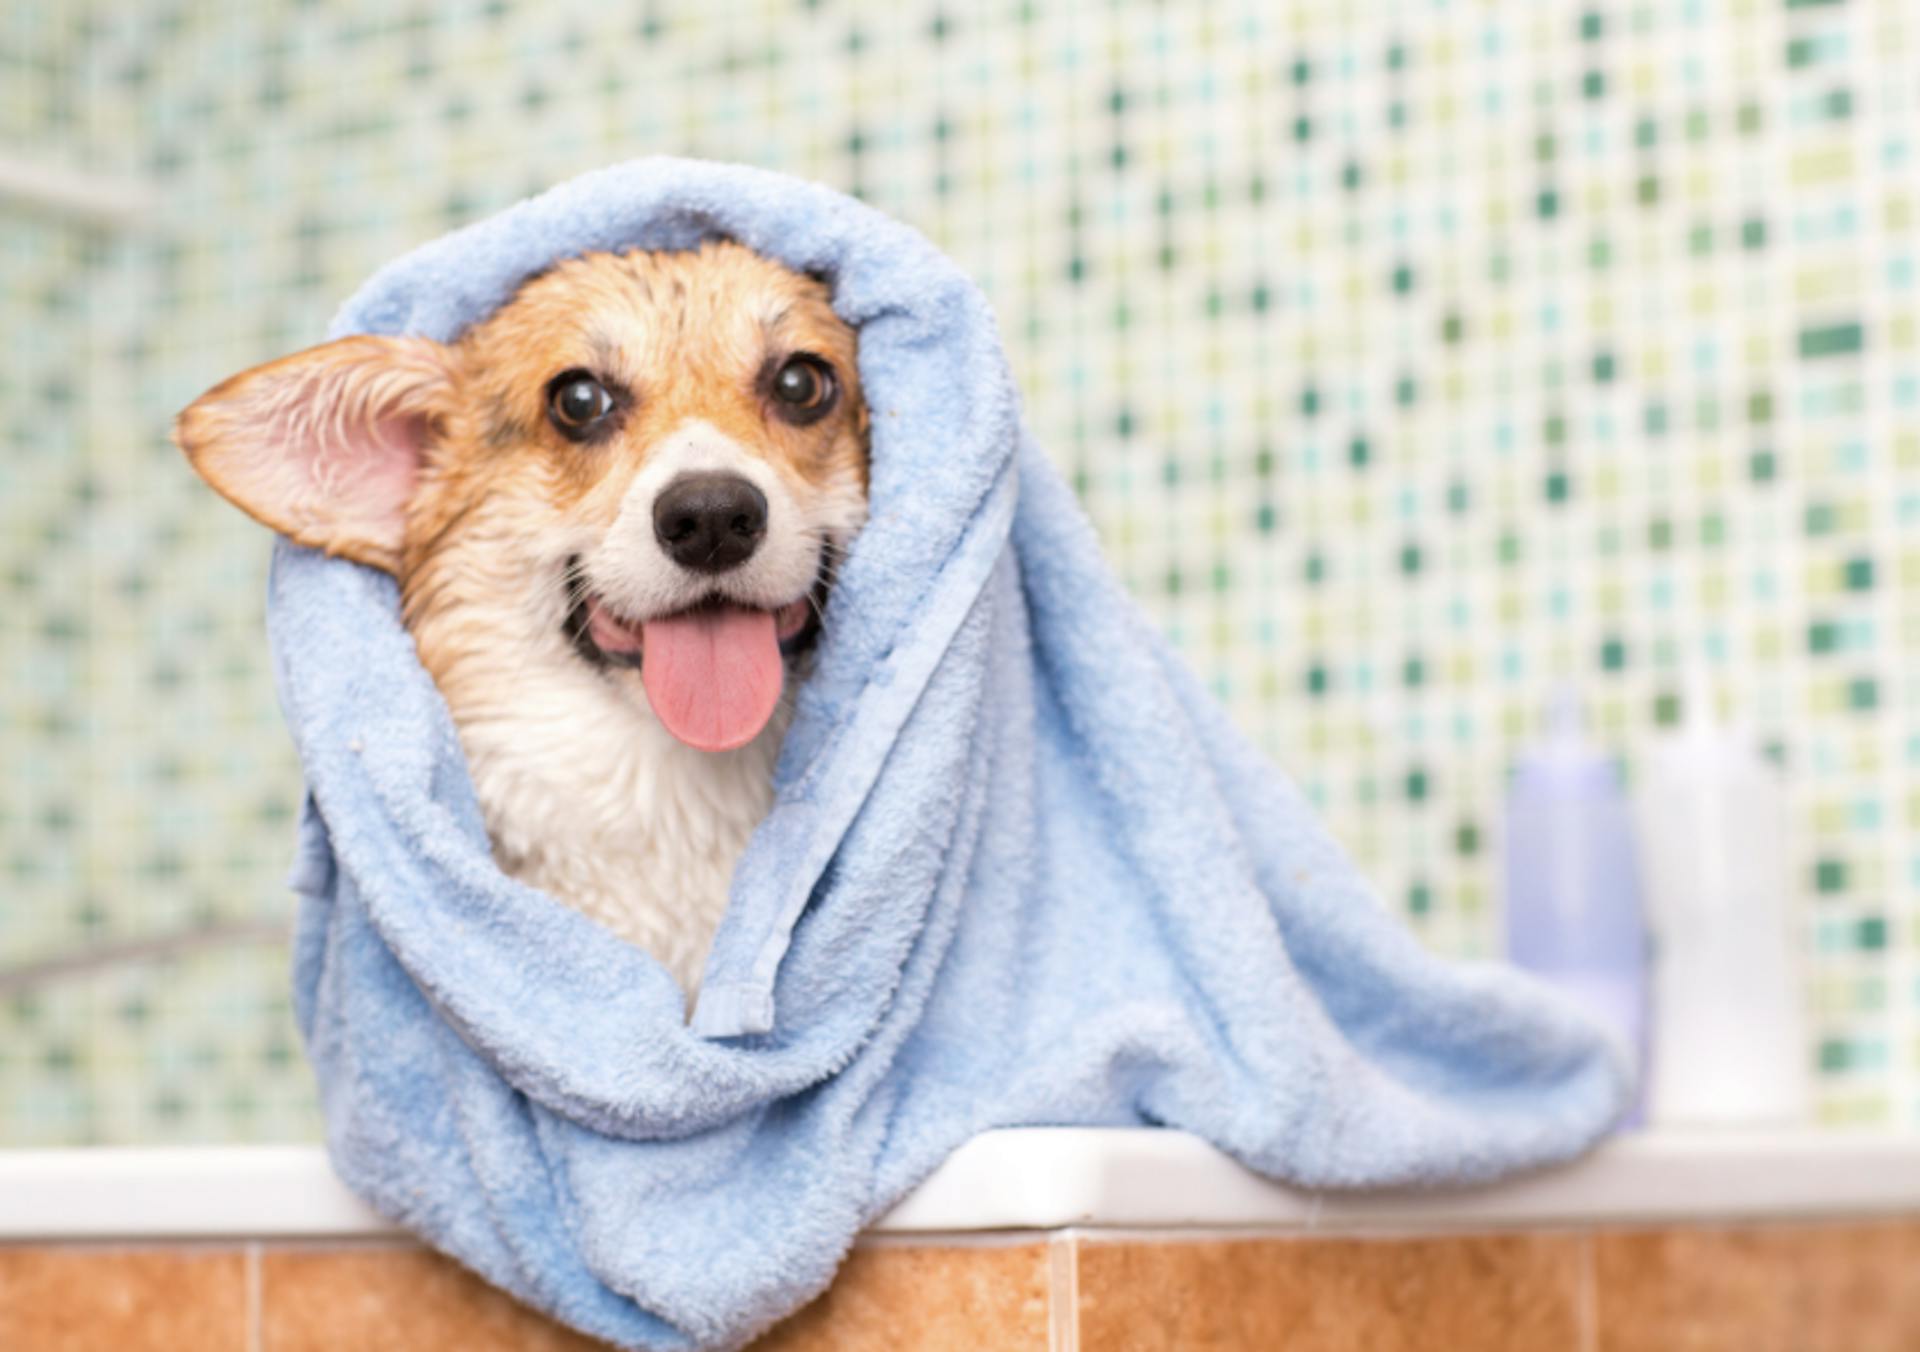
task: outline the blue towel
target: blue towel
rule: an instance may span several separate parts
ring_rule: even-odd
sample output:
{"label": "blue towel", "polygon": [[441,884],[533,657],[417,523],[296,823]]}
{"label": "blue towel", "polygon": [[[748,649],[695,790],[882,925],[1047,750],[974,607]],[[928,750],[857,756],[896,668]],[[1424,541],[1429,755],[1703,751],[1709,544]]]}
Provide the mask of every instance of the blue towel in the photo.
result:
{"label": "blue towel", "polygon": [[1381,905],[1287,778],[1255,754],[1116,583],[1074,498],[1025,430],[989,308],[976,288],[915,231],[833,191],[744,167],[650,158],[588,175],[401,257],[347,302],[332,331],[454,337],[554,259],[591,250],[675,249],[721,235],[831,281],[835,309],[860,331],[860,369],[873,412],[871,519],[845,559],[777,773],[777,801],[743,857],[690,1026],[677,987],[652,958],[496,868],[452,724],[398,617],[396,587],[385,575],[281,542],[270,582],[269,620],[282,698],[310,786],[293,886],[303,897],[295,963],[297,1014],[316,1068],[335,1167],[371,1204],[511,1292],[592,1334],[634,1348],[732,1348],[822,1290],[856,1234],[974,1132],[1012,1124],[1161,1125],[1195,1131],[1257,1171],[1312,1188],[1472,1181],[1569,1158],[1602,1134],[1625,1101],[1625,1059],[1595,1026],[1510,970],[1437,961]]}

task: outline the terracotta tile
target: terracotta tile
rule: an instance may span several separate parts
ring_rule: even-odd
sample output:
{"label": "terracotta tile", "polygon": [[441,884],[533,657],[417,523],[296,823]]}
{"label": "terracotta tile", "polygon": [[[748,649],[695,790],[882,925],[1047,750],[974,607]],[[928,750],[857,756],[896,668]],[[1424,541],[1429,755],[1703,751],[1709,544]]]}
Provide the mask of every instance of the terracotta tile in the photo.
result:
{"label": "terracotta tile", "polygon": [[1077,1277],[1081,1352],[1321,1351],[1394,1352],[1398,1349],[1551,1352],[1578,1349],[1584,1240],[1572,1235],[1511,1235],[1392,1240],[1081,1241]]}
{"label": "terracotta tile", "polygon": [[449,1260],[416,1247],[386,1246],[268,1249],[262,1258],[262,1352],[495,1352],[587,1352],[605,1345],[573,1332],[513,1300]]}
{"label": "terracotta tile", "polygon": [[752,1352],[1021,1352],[1048,1348],[1048,1262],[1046,1245],[1038,1243],[999,1247],[876,1246],[856,1249],[827,1293],[755,1344]]}
{"label": "terracotta tile", "polygon": [[[349,1346],[357,1352],[505,1352],[585,1352],[602,1346],[509,1299],[457,1265],[429,1252],[405,1246],[360,1246],[326,1249],[268,1249],[263,1265],[263,1352],[328,1352]],[[1004,1248],[880,1248],[856,1250],[829,1292],[756,1344],[757,1352],[863,1352],[867,1349],[1044,1349],[1047,1344],[1047,1274],[1044,1245]]]}
{"label": "terracotta tile", "polygon": [[1602,1233],[1596,1240],[1596,1307],[1602,1352],[1716,1352],[1720,1348],[1747,1352],[1877,1352],[1920,1348],[1920,1220],[1780,1227],[1678,1228],[1658,1231]]}
{"label": "terracotta tile", "polygon": [[173,1352],[183,1349],[241,1352],[248,1346],[245,1259],[243,1251],[182,1248],[116,1249],[70,1246],[0,1247],[0,1347],[19,1352]]}

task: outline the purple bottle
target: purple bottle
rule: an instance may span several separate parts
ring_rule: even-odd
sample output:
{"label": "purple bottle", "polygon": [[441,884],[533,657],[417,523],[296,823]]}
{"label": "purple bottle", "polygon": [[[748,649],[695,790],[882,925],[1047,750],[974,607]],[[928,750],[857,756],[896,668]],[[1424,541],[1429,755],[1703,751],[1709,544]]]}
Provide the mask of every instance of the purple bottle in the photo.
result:
{"label": "purple bottle", "polygon": [[[1647,940],[1630,815],[1614,763],[1585,737],[1576,696],[1563,688],[1553,701],[1545,739],[1520,755],[1507,796],[1504,841],[1505,916],[1508,959],[1568,994],[1615,1028],[1634,1056],[1636,1074],[1644,1067],[1647,1006]],[[1644,1090],[1621,1125],[1638,1127],[1644,1119]]]}

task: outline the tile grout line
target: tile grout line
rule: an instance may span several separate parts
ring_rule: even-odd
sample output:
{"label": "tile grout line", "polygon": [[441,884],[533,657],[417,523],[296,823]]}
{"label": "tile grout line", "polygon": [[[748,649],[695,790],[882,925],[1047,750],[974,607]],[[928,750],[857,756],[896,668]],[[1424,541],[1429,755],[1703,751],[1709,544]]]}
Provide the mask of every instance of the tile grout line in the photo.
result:
{"label": "tile grout line", "polygon": [[1593,1232],[1587,1231],[1580,1236],[1579,1343],[1583,1352],[1599,1352],[1599,1320],[1597,1278],[1597,1244]]}
{"label": "tile grout line", "polygon": [[263,1305],[262,1244],[257,1241],[245,1245],[245,1299],[248,1352],[263,1352]]}
{"label": "tile grout line", "polygon": [[1071,1228],[1054,1233],[1048,1242],[1048,1352],[1079,1352],[1077,1269],[1077,1235]]}

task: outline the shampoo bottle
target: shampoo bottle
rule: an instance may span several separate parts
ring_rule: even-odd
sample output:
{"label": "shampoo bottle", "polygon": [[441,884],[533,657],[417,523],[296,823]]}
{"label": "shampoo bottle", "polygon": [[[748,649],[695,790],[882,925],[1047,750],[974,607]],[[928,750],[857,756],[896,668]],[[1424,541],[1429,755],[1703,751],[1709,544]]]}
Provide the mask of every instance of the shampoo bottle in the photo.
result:
{"label": "shampoo bottle", "polygon": [[[1524,752],[1515,767],[1507,799],[1504,838],[1504,896],[1509,959],[1565,992],[1613,1027],[1638,1063],[1644,1059],[1647,999],[1645,923],[1629,809],[1613,761],[1585,737],[1577,702],[1571,691],[1562,691],[1553,704],[1544,740]],[[1642,1115],[1638,1105],[1625,1121],[1635,1125]]]}
{"label": "shampoo bottle", "polygon": [[1781,776],[1747,739],[1714,725],[1704,676],[1696,672],[1688,691],[1682,730],[1655,743],[1646,756],[1636,795],[1656,952],[1650,1116],[1658,1126],[1793,1124],[1807,1118],[1810,1095],[1806,1039],[1794,940],[1788,848],[1789,808]]}

